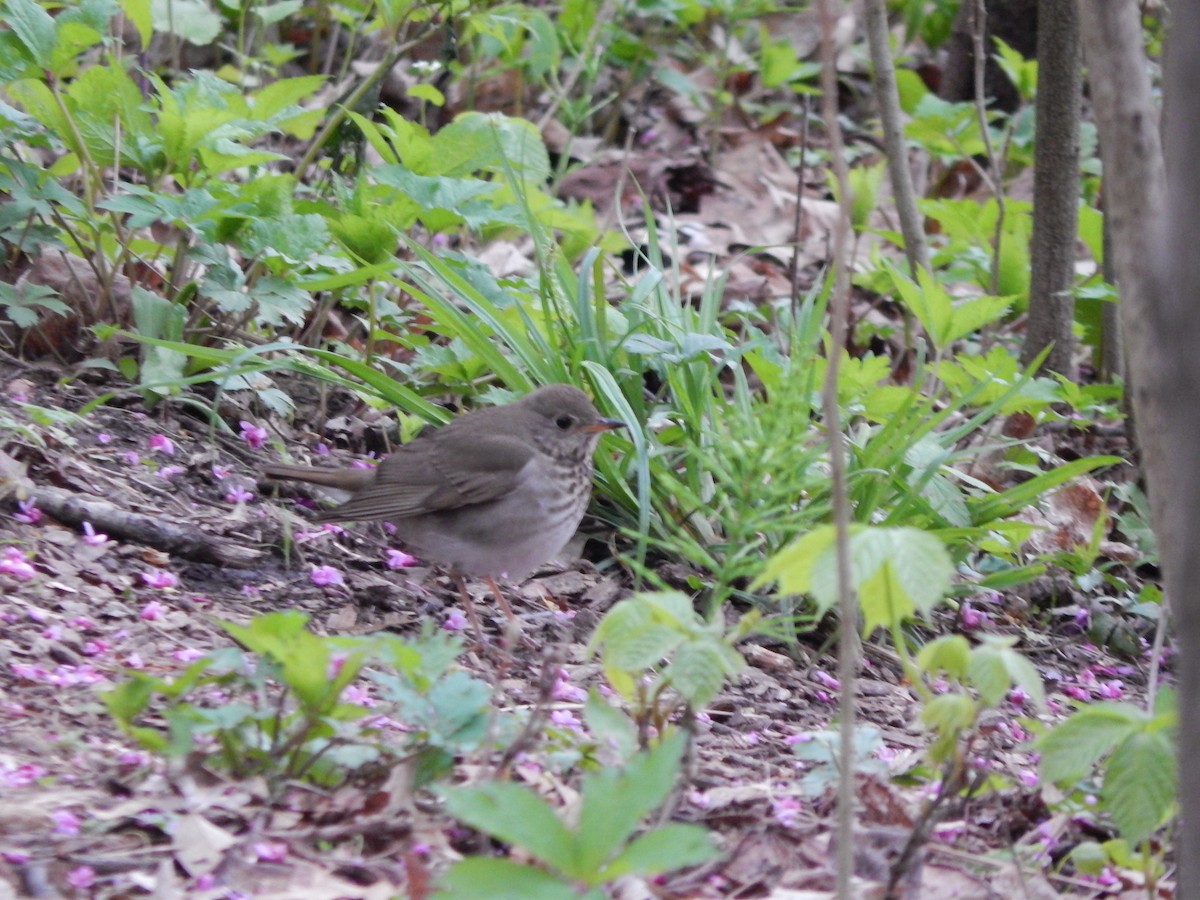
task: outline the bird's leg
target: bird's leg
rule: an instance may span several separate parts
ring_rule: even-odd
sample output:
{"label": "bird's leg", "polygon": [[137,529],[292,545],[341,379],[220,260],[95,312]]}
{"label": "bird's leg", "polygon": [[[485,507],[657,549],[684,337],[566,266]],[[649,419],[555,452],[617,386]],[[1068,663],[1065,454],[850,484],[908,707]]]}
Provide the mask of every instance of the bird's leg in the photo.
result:
{"label": "bird's leg", "polygon": [[508,625],[505,635],[505,643],[507,647],[513,646],[519,639],[525,646],[536,649],[537,645],[523,633],[520,620],[514,613],[496,582],[492,577],[488,576],[486,580],[501,609],[506,617]]}
{"label": "bird's leg", "polygon": [[514,622],[516,617],[503,594],[493,578],[489,575],[486,580],[501,609],[510,622]]}
{"label": "bird's leg", "polygon": [[458,587],[466,614],[480,649],[485,644],[480,623],[462,575],[455,571],[450,574]]}

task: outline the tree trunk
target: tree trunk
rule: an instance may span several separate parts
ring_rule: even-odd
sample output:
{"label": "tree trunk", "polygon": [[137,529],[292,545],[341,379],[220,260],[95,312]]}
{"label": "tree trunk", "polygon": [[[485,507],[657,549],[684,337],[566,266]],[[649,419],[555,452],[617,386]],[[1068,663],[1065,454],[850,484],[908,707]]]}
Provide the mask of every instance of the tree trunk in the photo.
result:
{"label": "tree trunk", "polygon": [[1027,366],[1048,344],[1054,344],[1042,367],[1072,378],[1074,299],[1072,294],[1078,214],[1079,178],[1079,114],[1081,98],[1081,64],[1079,34],[1079,12],[1075,3],[1062,0],[1041,0],[1038,11],[1038,84],[1035,121],[1034,202],[1029,318],[1021,360]]}
{"label": "tree trunk", "polygon": [[1163,445],[1145,454],[1153,492],[1158,495],[1158,531],[1166,577],[1166,587],[1177,628],[1180,667],[1178,679],[1181,827],[1177,828],[1178,897],[1200,897],[1200,768],[1193,757],[1200,745],[1200,596],[1192,596],[1200,582],[1200,558],[1195,545],[1200,529],[1200,466],[1196,465],[1200,441],[1200,334],[1197,305],[1200,290],[1200,178],[1194,166],[1200,149],[1200,4],[1197,0],[1179,0],[1171,5],[1172,23],[1166,62],[1166,93],[1170,100],[1164,136],[1167,163],[1166,248],[1168,255],[1162,301],[1150,325],[1152,344],[1139,350],[1154,354],[1157,379],[1146,382],[1147,414],[1139,411],[1140,435],[1155,430]]}
{"label": "tree trunk", "polygon": [[[1020,96],[995,60],[996,48],[992,39],[1000,38],[1028,59],[1036,55],[1038,29],[1037,0],[987,0],[984,45],[988,57],[985,69],[985,92],[997,108],[1011,112],[1020,105]],[[967,102],[975,99],[974,62],[974,41],[976,6],[973,2],[962,2],[946,45],[946,60],[938,92],[943,99],[953,102]]]}
{"label": "tree trunk", "polygon": [[1137,0],[1080,0],[1091,91],[1100,139],[1107,213],[1112,234],[1113,261],[1121,295],[1121,320],[1144,468],[1165,577],[1166,597],[1175,620],[1177,636],[1181,827],[1176,828],[1177,897],[1200,897],[1200,770],[1191,758],[1200,744],[1200,599],[1190,596],[1200,583],[1200,556],[1194,544],[1200,531],[1200,471],[1196,459],[1200,441],[1200,325],[1195,308],[1200,292],[1200,223],[1200,183],[1190,163],[1200,151],[1200,8],[1196,0],[1178,0],[1172,6],[1172,48],[1167,60],[1166,87],[1172,110],[1166,141],[1174,163],[1169,186],[1142,43],[1141,19]]}

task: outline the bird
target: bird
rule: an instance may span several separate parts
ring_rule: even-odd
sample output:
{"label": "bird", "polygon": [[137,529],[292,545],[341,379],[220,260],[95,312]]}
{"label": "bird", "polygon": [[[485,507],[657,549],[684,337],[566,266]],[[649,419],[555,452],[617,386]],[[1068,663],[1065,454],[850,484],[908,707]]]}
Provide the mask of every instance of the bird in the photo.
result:
{"label": "bird", "polygon": [[602,433],[627,426],[623,421],[602,416],[584,392],[569,384],[548,384],[509,404],[479,409],[456,418],[440,428],[426,428],[411,442],[404,444],[373,469],[329,469],[280,464],[266,466],[263,473],[268,480],[304,482],[351,492],[348,501],[315,515],[314,522],[389,520],[408,549],[421,559],[447,567],[458,586],[477,638],[481,633],[462,575],[485,578],[508,619],[516,619],[494,580],[500,578],[518,582],[560,553],[580,525],[592,493],[593,455]]}

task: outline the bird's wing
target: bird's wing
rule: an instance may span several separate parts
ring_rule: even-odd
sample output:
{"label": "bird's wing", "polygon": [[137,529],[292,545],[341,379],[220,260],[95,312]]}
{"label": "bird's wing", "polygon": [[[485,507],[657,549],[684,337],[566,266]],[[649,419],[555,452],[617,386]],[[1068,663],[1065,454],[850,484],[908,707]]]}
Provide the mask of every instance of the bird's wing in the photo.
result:
{"label": "bird's wing", "polygon": [[402,518],[488,502],[504,496],[515,488],[522,470],[535,455],[534,449],[519,439],[470,431],[448,432],[444,429],[429,439],[420,439],[402,447],[379,465],[375,480],[344,504],[326,514],[341,519],[360,519]]}

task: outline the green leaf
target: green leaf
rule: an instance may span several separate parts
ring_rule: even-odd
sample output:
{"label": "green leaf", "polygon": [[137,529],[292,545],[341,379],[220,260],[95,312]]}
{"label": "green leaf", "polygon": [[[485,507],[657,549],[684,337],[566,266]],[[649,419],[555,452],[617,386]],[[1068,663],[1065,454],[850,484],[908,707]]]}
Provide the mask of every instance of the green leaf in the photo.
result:
{"label": "green leaf", "polygon": [[57,41],[55,21],[43,7],[32,0],[6,0],[4,19],[36,66],[43,69],[51,68],[52,57]]}
{"label": "green leaf", "polygon": [[123,728],[129,726],[135,718],[145,710],[151,696],[161,685],[160,679],[135,672],[128,680],[101,694],[101,698],[109,712]]}
{"label": "green leaf", "polygon": [[406,94],[417,99],[430,103],[431,105],[441,108],[445,103],[445,97],[443,93],[434,86],[429,84],[417,84],[410,87],[406,90]]}
{"label": "green leaf", "polygon": [[1044,688],[1040,674],[1030,661],[1011,645],[1016,641],[1012,638],[984,635],[980,639],[982,643],[971,652],[969,670],[970,678],[986,704],[996,706],[1001,702],[1011,686],[1019,686],[1028,694],[1037,707],[1043,708],[1045,704]]}
{"label": "green leaf", "polygon": [[684,641],[685,636],[676,629],[660,623],[651,623],[639,631],[629,633],[619,640],[608,639],[604,644],[603,659],[606,668],[612,666],[631,672],[636,672],[656,665]]}
{"label": "green leaf", "polygon": [[1147,718],[1145,713],[1137,707],[1126,703],[1095,703],[1081,709],[1038,739],[1036,743],[1041,756],[1040,767],[1042,777],[1056,783],[1070,783],[1088,774],[1096,761],[1110,752],[1119,743],[1142,728]]}
{"label": "green leaf", "polygon": [[[864,617],[864,633],[869,633],[876,627],[897,624],[917,611],[927,615],[946,595],[954,569],[952,561],[941,540],[925,531],[911,527],[858,527],[850,535],[851,577]],[[822,609],[830,609],[837,604],[836,558],[833,547],[829,547],[813,570],[811,593]]]}
{"label": "green leaf", "polygon": [[1167,734],[1161,731],[1154,733],[1136,733],[1130,735],[1116,747],[1107,764],[1101,792],[1102,801],[1122,836],[1134,845],[1149,837],[1170,816],[1177,798],[1176,759],[1173,745]]}
{"label": "green leaf", "polygon": [[636,594],[634,601],[645,604],[653,613],[656,619],[677,628],[685,628],[695,623],[698,618],[691,597],[680,591],[647,591]]}
{"label": "green leaf", "polygon": [[920,713],[922,722],[936,731],[937,737],[928,751],[930,758],[936,762],[944,759],[952,752],[958,741],[960,733],[974,723],[978,710],[976,703],[969,697],[963,694],[949,693],[935,697],[926,704]]}
{"label": "green leaf", "polygon": [[579,854],[573,876],[594,884],[602,880],[601,867],[632,833],[644,816],[660,805],[672,788],[684,747],[685,735],[677,732],[665,738],[651,750],[637,755],[623,770],[608,769],[585,775],[582,790],[582,805],[578,828]]}
{"label": "green leaf", "polygon": [[637,746],[637,733],[636,728],[628,716],[621,710],[605,701],[596,689],[589,690],[584,712],[584,718],[589,730],[601,748],[610,749],[622,763],[626,761],[635,753]]}
{"label": "green leaf", "polygon": [[304,4],[303,0],[281,0],[272,4],[260,3],[252,6],[250,11],[265,25],[271,25],[279,22],[302,9]]}
{"label": "green leaf", "polygon": [[818,559],[831,549],[836,537],[836,531],[833,526],[819,526],[786,546],[772,557],[752,586],[760,587],[773,581],[777,583],[781,594],[802,594],[810,591],[814,567]]}
{"label": "green leaf", "polygon": [[151,0],[120,0],[120,6],[126,18],[137,30],[142,47],[147,48],[153,33],[153,20],[151,12]]}
{"label": "green leaf", "polygon": [[628,874],[652,875],[706,862],[721,855],[707,831],[698,826],[676,823],[671,823],[638,837],[603,870],[606,881]]}
{"label": "green leaf", "polygon": [[173,34],[197,46],[205,46],[212,43],[220,35],[223,25],[221,17],[203,0],[152,0],[151,9],[155,30],[162,33]]}
{"label": "green leaf", "polygon": [[440,153],[439,171],[431,173],[462,177],[482,172],[503,176],[510,169],[521,178],[540,183],[550,176],[549,159],[540,135],[533,124],[523,119],[508,117],[498,113],[472,112],[461,113],[452,123],[437,132],[433,139],[435,150]]}
{"label": "green leaf", "polygon": [[1097,468],[1123,464],[1124,460],[1115,456],[1097,456],[1078,459],[1032,478],[1003,492],[975,501],[967,501],[971,509],[973,522],[977,525],[986,524],[993,520],[1010,516],[1034,502],[1044,494],[1064,483]]}
{"label": "green leaf", "polygon": [[592,890],[582,896],[569,884],[550,874],[534,868],[503,859],[470,858],[455,864],[442,879],[443,888],[434,896],[434,900],[602,900],[601,892]]}
{"label": "green leaf", "polygon": [[451,787],[443,790],[448,811],[459,820],[500,840],[523,848],[545,863],[568,875],[578,870],[576,840],[545,801],[528,788],[510,783],[492,782],[468,787]]}
{"label": "green leaf", "polygon": [[692,707],[697,708],[705,706],[723,686],[726,675],[726,661],[718,646],[711,641],[694,640],[681,644],[672,655],[667,675],[671,684]]}
{"label": "green leaf", "polygon": [[369,265],[381,265],[394,257],[397,241],[396,231],[388,224],[376,218],[369,218],[347,213],[329,222],[329,228],[334,237],[345,247],[352,257]]}
{"label": "green leaf", "polygon": [[75,67],[77,57],[86,50],[100,43],[104,38],[97,30],[82,22],[59,19],[57,26],[56,44],[48,67],[52,72],[59,73],[68,72]]}
{"label": "green leaf", "polygon": [[273,82],[264,87],[253,95],[253,109],[255,114],[265,119],[270,119],[314,93],[325,83],[324,76],[303,76],[283,79]]}
{"label": "green leaf", "polygon": [[38,314],[39,309],[61,316],[67,316],[71,311],[67,304],[58,298],[58,293],[50,287],[30,282],[26,282],[18,286],[0,282],[0,307],[11,321],[19,328],[28,328],[34,326],[42,316]]}
{"label": "green leaf", "polygon": [[1100,843],[1088,840],[1080,843],[1071,850],[1069,857],[1081,872],[1091,875],[1099,875],[1102,870],[1109,862],[1109,856]]}
{"label": "green leaf", "polygon": [[924,646],[917,655],[917,664],[926,674],[935,675],[942,670],[952,678],[961,681],[966,674],[970,657],[971,649],[967,640],[960,635],[945,635],[934,640]]}

